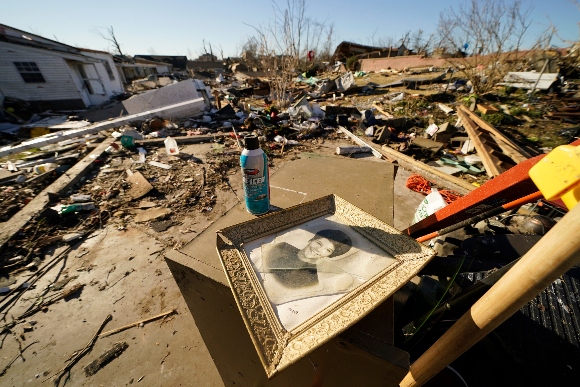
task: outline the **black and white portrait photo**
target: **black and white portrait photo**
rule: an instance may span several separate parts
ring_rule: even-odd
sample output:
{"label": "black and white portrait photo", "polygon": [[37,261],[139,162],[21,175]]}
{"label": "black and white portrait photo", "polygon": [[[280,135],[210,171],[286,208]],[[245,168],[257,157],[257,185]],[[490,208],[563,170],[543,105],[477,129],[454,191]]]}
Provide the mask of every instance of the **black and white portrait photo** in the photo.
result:
{"label": "black and white portrait photo", "polygon": [[266,294],[277,313],[281,323],[286,329],[290,330],[331,304],[344,295],[378,274],[396,262],[393,257],[345,224],[335,215],[329,215],[308,222],[280,233],[248,243],[245,248],[263,285]]}

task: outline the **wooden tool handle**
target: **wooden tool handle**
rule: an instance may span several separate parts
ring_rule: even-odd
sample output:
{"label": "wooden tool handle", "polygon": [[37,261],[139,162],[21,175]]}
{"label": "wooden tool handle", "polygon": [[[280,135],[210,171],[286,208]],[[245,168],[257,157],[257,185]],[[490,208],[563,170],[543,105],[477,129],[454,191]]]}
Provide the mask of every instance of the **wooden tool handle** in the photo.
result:
{"label": "wooden tool handle", "polygon": [[486,293],[444,334],[421,356],[413,363],[409,372],[399,385],[403,387],[419,386],[426,382],[493,330],[560,276],[574,266],[580,263],[580,239],[578,235],[580,220],[580,204],[568,213]]}

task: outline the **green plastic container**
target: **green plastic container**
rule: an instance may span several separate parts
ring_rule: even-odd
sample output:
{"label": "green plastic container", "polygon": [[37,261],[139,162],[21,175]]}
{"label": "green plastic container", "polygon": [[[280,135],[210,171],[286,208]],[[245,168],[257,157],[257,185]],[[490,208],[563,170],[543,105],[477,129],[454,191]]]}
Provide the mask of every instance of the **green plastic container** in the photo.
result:
{"label": "green plastic container", "polygon": [[131,136],[127,136],[123,135],[120,139],[121,143],[122,146],[126,148],[131,148],[135,147],[135,142],[133,137]]}

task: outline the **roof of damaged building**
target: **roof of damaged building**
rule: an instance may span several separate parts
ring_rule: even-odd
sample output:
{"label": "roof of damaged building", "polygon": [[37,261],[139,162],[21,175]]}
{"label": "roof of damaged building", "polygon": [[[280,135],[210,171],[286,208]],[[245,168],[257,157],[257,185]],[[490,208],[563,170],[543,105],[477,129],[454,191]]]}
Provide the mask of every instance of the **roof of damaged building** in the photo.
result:
{"label": "roof of damaged building", "polygon": [[171,64],[175,70],[187,70],[187,56],[180,56],[158,55],[139,55],[141,54],[133,56],[136,58],[141,58],[152,61],[157,62],[163,62]]}
{"label": "roof of damaged building", "polygon": [[363,54],[367,54],[376,53],[377,57],[384,56],[383,53],[390,53],[386,56],[392,56],[403,55],[407,49],[403,43],[400,47],[386,47],[372,46],[364,45],[352,42],[344,41],[337,45],[333,57],[337,60],[339,60],[347,58],[351,56],[355,56]]}
{"label": "roof of damaged building", "polygon": [[2,24],[0,24],[0,41],[27,46],[44,49],[65,52],[69,53],[80,54],[81,49],[71,46],[21,30]]}

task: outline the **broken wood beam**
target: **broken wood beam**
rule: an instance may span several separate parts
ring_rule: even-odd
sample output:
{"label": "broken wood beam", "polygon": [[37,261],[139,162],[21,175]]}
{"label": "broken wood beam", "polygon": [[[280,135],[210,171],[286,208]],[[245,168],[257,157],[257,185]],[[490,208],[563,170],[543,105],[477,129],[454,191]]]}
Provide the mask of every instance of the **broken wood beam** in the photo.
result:
{"label": "broken wood beam", "polygon": [[531,157],[533,157],[513,141],[506,136],[494,127],[486,122],[482,119],[468,110],[465,106],[459,105],[459,109],[468,115],[473,121],[476,124],[481,128],[490,132],[493,134],[508,146],[513,149],[514,153],[517,154],[518,159],[513,159],[519,163]]}
{"label": "broken wood beam", "polygon": [[460,179],[442,172],[426,164],[416,160],[409,156],[403,154],[383,144],[381,151],[385,157],[389,157],[397,161],[400,166],[406,169],[420,174],[429,180],[433,181],[438,185],[447,189],[453,190],[463,195],[467,194],[476,188],[476,187],[463,180]]}
{"label": "broken wood beam", "polygon": [[88,173],[96,158],[101,156],[105,150],[115,139],[109,138],[102,143],[49,186],[41,192],[23,208],[9,220],[0,224],[0,252],[4,249],[8,241],[38,213],[43,210],[49,202],[49,194],[59,194],[72,186]]}
{"label": "broken wood beam", "polygon": [[490,157],[488,149],[484,144],[478,134],[476,125],[462,109],[459,109],[457,112],[465,129],[474,145],[478,154],[481,158],[487,174],[488,176],[493,177],[497,176],[502,173],[492,158]]}
{"label": "broken wood beam", "polygon": [[[171,137],[179,144],[187,144],[194,143],[209,142],[218,138],[229,137],[229,134],[216,134],[214,135],[203,135],[185,136]],[[166,137],[162,138],[147,139],[139,140],[135,140],[135,143],[141,145],[159,145],[163,144],[166,139]]]}

